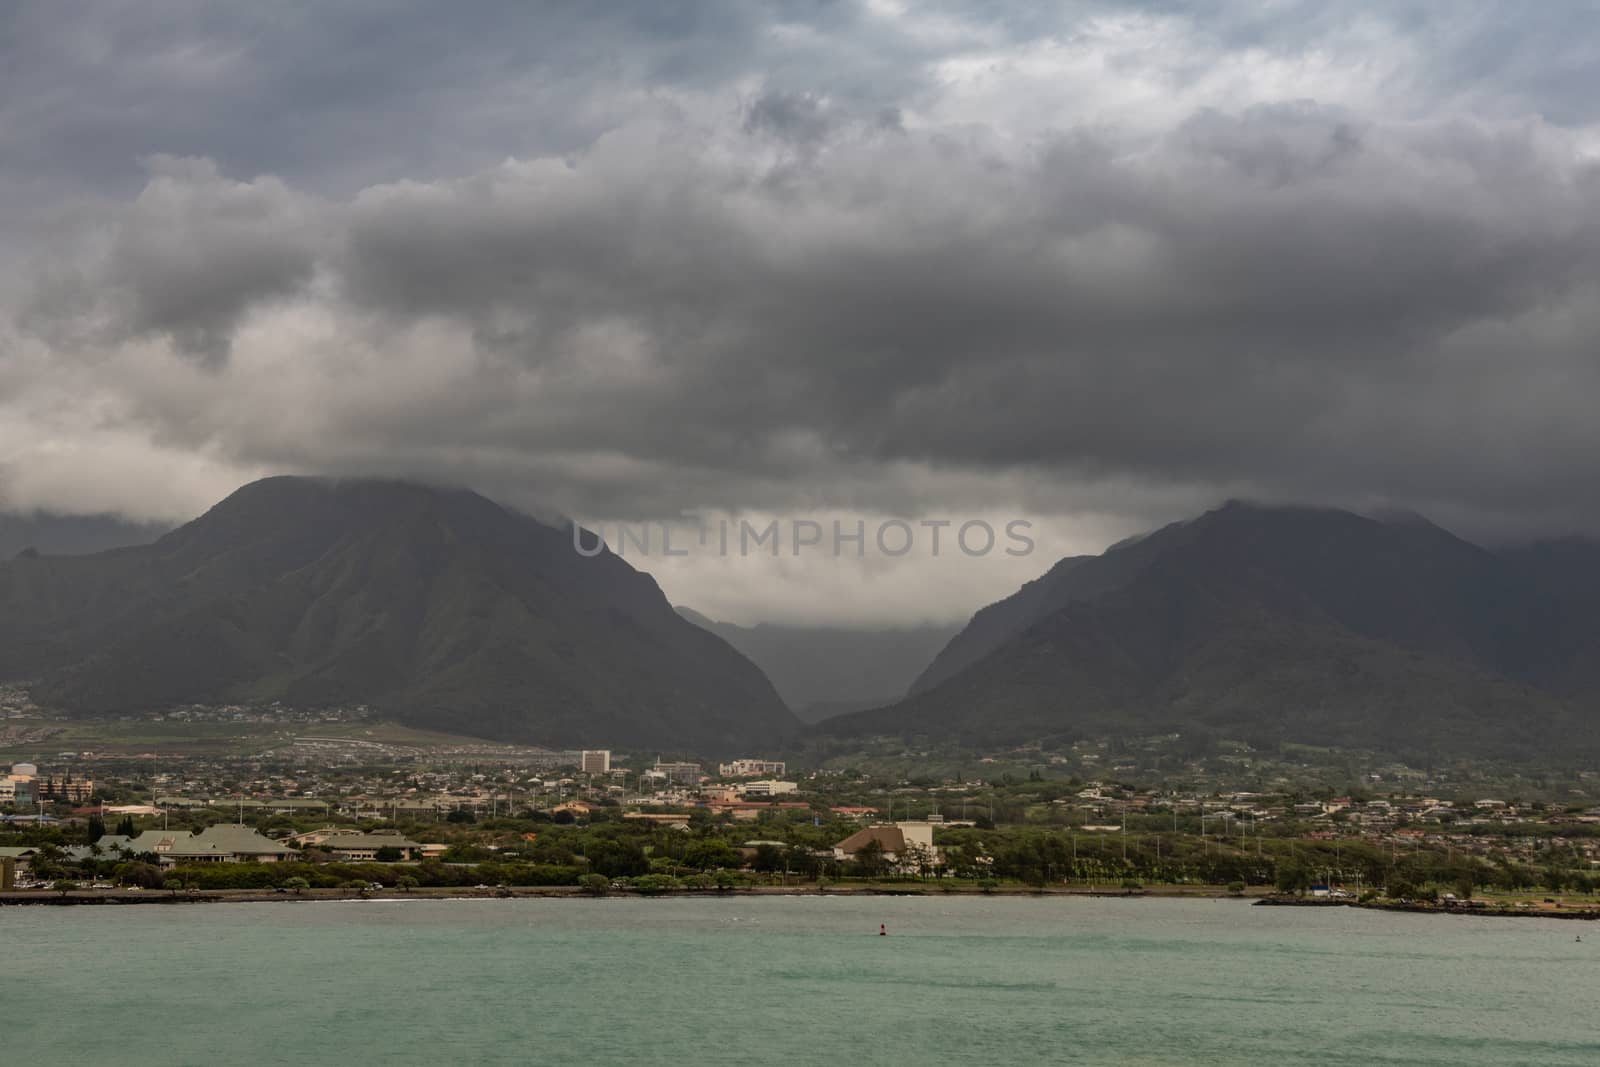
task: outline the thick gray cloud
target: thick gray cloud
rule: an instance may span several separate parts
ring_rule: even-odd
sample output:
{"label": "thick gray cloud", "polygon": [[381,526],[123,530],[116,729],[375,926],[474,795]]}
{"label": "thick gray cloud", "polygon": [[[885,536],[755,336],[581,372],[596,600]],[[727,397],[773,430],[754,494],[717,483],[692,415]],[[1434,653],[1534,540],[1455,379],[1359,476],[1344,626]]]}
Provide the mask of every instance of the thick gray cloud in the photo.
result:
{"label": "thick gray cloud", "polygon": [[468,482],[517,501],[601,520],[723,513],[1033,516],[1051,536],[1036,559],[940,576],[908,563],[894,580],[793,564],[774,570],[662,563],[671,593],[733,617],[954,616],[1040,570],[1051,560],[1229,495],[1411,506],[1485,536],[1574,529],[1596,532],[1600,305],[1600,77],[1578,15],[1555,6],[1086,4],[1045,16],[1037,6],[872,3],[547,6],[276,9],[214,7],[195,20],[162,10],[20,4],[0,18],[0,159],[10,251],[0,261],[0,468],[16,503],[178,518],[246,478],[278,470],[412,474]]}

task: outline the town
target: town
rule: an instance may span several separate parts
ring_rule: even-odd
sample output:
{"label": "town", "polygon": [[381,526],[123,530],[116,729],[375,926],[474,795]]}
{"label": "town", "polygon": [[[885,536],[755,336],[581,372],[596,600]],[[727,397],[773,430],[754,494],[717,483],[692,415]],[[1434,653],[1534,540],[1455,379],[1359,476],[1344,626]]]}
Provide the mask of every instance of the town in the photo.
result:
{"label": "town", "polygon": [[1081,776],[1100,759],[1084,745],[1076,758],[1025,751],[971,758],[981,775],[892,773],[871,753],[802,768],[759,754],[720,763],[599,749],[556,750],[509,746],[409,748],[311,732],[256,754],[236,755],[67,752],[13,762],[0,779],[0,874],[8,898],[92,899],[98,894],[237,892],[301,895],[386,892],[465,892],[920,891],[1273,894],[1297,899],[1572,913],[1593,908],[1600,883],[1600,806],[1519,796],[1420,790],[1370,774],[1359,788],[1164,788],[1109,774]]}

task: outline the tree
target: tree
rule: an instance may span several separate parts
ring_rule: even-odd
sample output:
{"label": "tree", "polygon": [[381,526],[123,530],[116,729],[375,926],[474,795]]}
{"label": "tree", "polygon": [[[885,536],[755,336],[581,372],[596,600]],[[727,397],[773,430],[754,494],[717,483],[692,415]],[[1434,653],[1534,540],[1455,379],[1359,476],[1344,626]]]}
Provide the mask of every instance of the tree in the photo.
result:
{"label": "tree", "polygon": [[309,882],[304,877],[292,877],[285,882],[285,887],[298,895],[302,893],[309,888]]}
{"label": "tree", "polygon": [[1385,895],[1392,899],[1398,900],[1415,899],[1418,895],[1418,891],[1414,883],[1402,876],[1396,874],[1385,886]]}
{"label": "tree", "polygon": [[136,833],[136,829],[131,815],[124,815],[122,819],[118,822],[116,829],[116,835],[124,837],[133,837]]}
{"label": "tree", "polygon": [[588,895],[598,896],[606,894],[609,888],[609,881],[605,876],[595,873],[583,874],[579,879],[579,885],[582,892]]}
{"label": "tree", "polygon": [[714,838],[710,838],[693,843],[685,850],[683,861],[684,866],[701,871],[709,871],[723,868],[740,866],[741,855],[724,841]]}
{"label": "tree", "polygon": [[374,857],[377,862],[388,863],[398,862],[404,858],[402,850],[396,847],[386,846],[376,850]]}
{"label": "tree", "polygon": [[409,893],[418,886],[418,880],[408,875],[400,876],[396,881],[396,886],[403,892]]}
{"label": "tree", "polygon": [[162,873],[158,866],[147,863],[134,861],[117,865],[114,869],[114,874],[122,884],[136,886],[146,889],[154,889],[161,888],[163,881]]}
{"label": "tree", "polygon": [[862,877],[873,878],[880,877],[887,865],[883,845],[874,837],[863,844],[854,855],[853,860],[856,870]]}
{"label": "tree", "polygon": [[908,843],[903,854],[899,858],[899,866],[907,873],[923,879],[935,869],[935,855],[929,848],[917,843]]}
{"label": "tree", "polygon": [[1310,884],[1310,877],[1305,868],[1296,861],[1286,860],[1277,864],[1275,875],[1275,885],[1279,892],[1302,895]]}
{"label": "tree", "polygon": [[77,883],[64,879],[53,882],[52,888],[64,897],[66,893],[77,888]]}

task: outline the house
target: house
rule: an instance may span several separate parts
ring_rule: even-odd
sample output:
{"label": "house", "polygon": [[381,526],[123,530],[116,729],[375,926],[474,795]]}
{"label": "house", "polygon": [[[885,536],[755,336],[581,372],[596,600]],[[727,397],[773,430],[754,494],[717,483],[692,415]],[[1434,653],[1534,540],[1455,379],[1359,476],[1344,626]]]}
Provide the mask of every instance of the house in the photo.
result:
{"label": "house", "polygon": [[392,852],[399,860],[414,860],[420,858],[424,846],[397,834],[378,834],[346,833],[328,837],[320,842],[320,847],[333,853],[338,859],[348,861],[378,861],[380,851],[387,856]]}
{"label": "house", "polygon": [[296,856],[296,850],[264,836],[251,827],[229,824],[218,824],[193,833],[186,831],[148,830],[131,838],[108,834],[97,842],[104,854],[126,853],[133,855],[153,854],[162,866],[171,866],[181,863],[265,863],[286,861]]}
{"label": "house", "polygon": [[657,813],[627,812],[622,816],[626,820],[645,821],[661,827],[683,830],[689,830],[691,816],[686,813]]}
{"label": "house", "polygon": [[[908,871],[923,865],[943,865],[942,853],[933,844],[933,824],[924,820],[867,826],[834,845],[833,857],[840,862],[854,861],[871,843],[876,843],[883,860],[897,870]],[[919,857],[924,862],[915,863]]]}
{"label": "house", "polygon": [[324,815],[328,812],[330,806],[328,802],[317,798],[303,797],[290,797],[270,800],[266,802],[266,807],[271,811],[277,813]]}
{"label": "house", "polygon": [[295,850],[262,835],[252,827],[230,824],[217,824],[197,832],[187,840],[181,839],[160,858],[163,864],[172,863],[216,862],[225,863],[269,863],[289,860],[298,855]]}
{"label": "house", "polygon": [[586,817],[596,810],[596,806],[580,800],[570,800],[554,806],[549,810],[554,814],[565,812],[569,813],[576,817]]}
{"label": "house", "polygon": [[30,870],[32,861],[37,855],[37,849],[26,846],[5,846],[0,848],[0,860],[6,861],[6,865],[11,868],[15,876],[19,877],[27,874]]}
{"label": "house", "polygon": [[836,806],[828,808],[833,814],[848,818],[861,819],[879,814],[879,809],[874,807],[858,806]]}
{"label": "house", "polygon": [[794,802],[742,801],[734,802],[714,802],[703,805],[706,811],[715,816],[728,816],[737,821],[755,821],[764,811],[810,811],[810,804]]}
{"label": "house", "polygon": [[135,804],[111,806],[103,808],[103,814],[107,816],[143,816],[147,817],[163,814],[163,810],[153,805],[145,805]]}

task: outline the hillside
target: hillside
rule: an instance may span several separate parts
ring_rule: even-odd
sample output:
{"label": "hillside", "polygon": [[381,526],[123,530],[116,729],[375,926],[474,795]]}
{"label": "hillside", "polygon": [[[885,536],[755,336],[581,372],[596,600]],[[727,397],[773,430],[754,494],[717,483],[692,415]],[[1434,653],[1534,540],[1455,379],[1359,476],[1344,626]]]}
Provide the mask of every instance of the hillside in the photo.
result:
{"label": "hillside", "polygon": [[46,512],[31,512],[22,514],[0,514],[0,561],[30,549],[43,555],[73,555],[97,552],[113,548],[151,543],[172,528],[168,524],[130,522],[113,515],[65,515]]}
{"label": "hillside", "polygon": [[651,578],[609,553],[587,559],[574,552],[569,534],[471,493],[397,482],[271,478],[246,486],[199,518],[150,544],[84,556],[19,558],[0,566],[0,677],[36,679],[35,698],[77,713],[153,710],[179,702],[274,700],[309,706],[365,702],[410,725],[492,738],[549,744],[688,749],[713,753],[775,742],[798,725],[760,671],[721,640],[678,617]]}
{"label": "hillside", "polygon": [[827,717],[897,701],[957,631],[955,626],[876,629],[760,624],[751,628],[713,620],[681,606],[677,611],[692,622],[719,636],[761,668],[790,708],[806,723],[815,723]]}
{"label": "hillside", "polygon": [[1070,559],[1008,600],[982,610],[927,671],[913,696],[896,705],[832,720],[823,728],[837,735],[914,733],[987,744],[1200,727],[1263,744],[1286,740],[1395,751],[1525,757],[1594,747],[1595,639],[1600,613],[1600,557],[1588,548],[1533,547],[1514,553],[1490,553],[1414,516],[1380,520],[1339,511],[1231,505],[1091,557]]}

